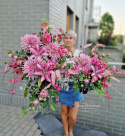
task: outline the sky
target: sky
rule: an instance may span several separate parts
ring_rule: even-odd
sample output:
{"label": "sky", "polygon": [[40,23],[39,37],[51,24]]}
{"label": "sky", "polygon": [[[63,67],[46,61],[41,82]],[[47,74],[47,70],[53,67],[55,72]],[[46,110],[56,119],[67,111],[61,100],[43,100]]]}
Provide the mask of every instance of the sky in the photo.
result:
{"label": "sky", "polygon": [[115,23],[114,32],[113,34],[115,35],[120,34],[125,35],[125,0],[94,0],[94,7],[96,6],[100,6],[101,8],[101,14],[100,14],[101,16],[105,13],[107,12],[113,16],[114,22]]}

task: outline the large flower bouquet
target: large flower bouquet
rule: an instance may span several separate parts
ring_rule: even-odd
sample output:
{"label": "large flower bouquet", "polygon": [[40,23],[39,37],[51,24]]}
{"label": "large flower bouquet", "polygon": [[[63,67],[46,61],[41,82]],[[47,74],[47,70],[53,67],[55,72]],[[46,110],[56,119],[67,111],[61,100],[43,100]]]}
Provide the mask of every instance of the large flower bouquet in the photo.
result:
{"label": "large flower bouquet", "polygon": [[[33,33],[34,34],[27,34],[22,37],[21,38],[22,50],[13,52],[9,49],[8,54],[11,59],[10,63],[6,63],[5,70],[3,70],[3,73],[7,73],[11,69],[13,69],[12,73],[13,75],[9,80],[9,87],[12,82],[13,84],[11,95],[13,95],[16,93],[13,88],[16,83],[23,80],[27,80],[27,82],[24,91],[24,97],[28,96],[29,100],[29,106],[25,106],[23,110],[25,116],[27,113],[27,108],[34,110],[36,106],[43,111],[44,108],[46,108],[50,101],[50,106],[51,110],[56,111],[56,106],[55,106],[58,102],[60,97],[57,91],[61,91],[63,87],[64,88],[69,89],[68,83],[71,78],[73,84],[73,88],[75,88],[75,93],[77,93],[79,88],[82,93],[87,93],[88,90],[94,90],[96,94],[98,94],[107,98],[111,98],[109,94],[102,89],[109,87],[109,82],[111,78],[118,80],[113,76],[112,72],[109,68],[107,64],[107,60],[108,54],[104,54],[100,55],[97,51],[95,51],[96,47],[101,46],[105,46],[101,44],[96,45],[89,53],[85,53],[81,52],[78,57],[73,57],[71,52],[68,52],[64,45],[62,41],[63,37],[65,34],[61,27],[58,29],[49,24],[42,18],[43,23],[42,24],[42,28],[38,35]],[[72,60],[75,63],[68,63],[67,60],[68,59]],[[84,49],[85,48],[92,44],[84,45]]]}

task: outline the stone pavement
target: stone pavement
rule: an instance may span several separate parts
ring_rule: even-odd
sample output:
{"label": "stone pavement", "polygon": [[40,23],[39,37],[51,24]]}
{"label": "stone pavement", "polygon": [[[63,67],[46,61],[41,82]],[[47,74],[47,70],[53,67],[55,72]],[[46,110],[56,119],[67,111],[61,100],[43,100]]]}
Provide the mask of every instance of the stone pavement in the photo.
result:
{"label": "stone pavement", "polygon": [[[22,116],[20,116],[22,109],[18,107],[14,107],[0,104],[0,136],[43,136],[43,135],[41,131],[38,127],[37,123],[35,121],[34,116],[40,111],[28,111],[28,113],[25,117],[22,112]],[[76,127],[77,128],[73,128],[73,132],[75,136],[108,136],[103,132],[95,130],[87,129]],[[62,129],[60,130],[54,131],[54,132],[47,135],[48,136],[60,136],[64,135],[64,130]]]}
{"label": "stone pavement", "polygon": [[25,117],[22,113],[22,117],[19,116],[19,115],[22,110],[21,108],[17,107],[15,107],[3,105],[0,104],[0,136],[44,136],[40,133],[42,132],[38,129],[38,125],[36,124],[34,119],[32,118],[39,112],[37,111],[28,111],[28,113]]}

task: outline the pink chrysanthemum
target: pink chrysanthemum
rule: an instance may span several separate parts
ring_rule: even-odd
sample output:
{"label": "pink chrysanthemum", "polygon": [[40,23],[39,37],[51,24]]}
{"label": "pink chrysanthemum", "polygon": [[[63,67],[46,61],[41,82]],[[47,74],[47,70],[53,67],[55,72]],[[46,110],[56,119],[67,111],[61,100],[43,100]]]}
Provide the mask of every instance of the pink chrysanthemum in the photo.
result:
{"label": "pink chrysanthemum", "polygon": [[30,51],[30,48],[39,49],[39,48],[41,44],[40,37],[39,37],[36,35],[29,35],[27,34],[23,37],[21,37],[21,42],[22,40],[21,45],[22,43],[22,48],[26,51]]}
{"label": "pink chrysanthemum", "polygon": [[79,62],[77,67],[78,69],[84,71],[82,72],[89,71],[91,67],[91,59],[88,55],[82,54],[81,54],[79,58],[80,60],[80,62]]}
{"label": "pink chrysanthemum", "polygon": [[35,73],[38,69],[37,64],[41,64],[42,62],[43,61],[39,58],[34,58],[34,59],[30,57],[31,58],[28,58],[27,62],[26,60],[23,67],[22,67],[23,69],[23,73],[28,75],[26,76],[29,77],[33,74],[34,74],[34,71]]}
{"label": "pink chrysanthemum", "polygon": [[47,45],[46,50],[48,54],[48,56],[52,58],[54,60],[55,60],[60,57],[60,55],[58,51],[59,45],[55,42],[53,43],[51,43]]}

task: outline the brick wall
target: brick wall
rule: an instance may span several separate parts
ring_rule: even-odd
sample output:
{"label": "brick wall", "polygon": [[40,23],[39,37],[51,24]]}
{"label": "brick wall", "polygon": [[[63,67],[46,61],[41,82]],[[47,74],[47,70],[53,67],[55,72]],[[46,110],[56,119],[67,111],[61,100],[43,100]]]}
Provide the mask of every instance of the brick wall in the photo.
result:
{"label": "brick wall", "polygon": [[[66,6],[68,5],[80,19],[82,24],[81,11],[76,7],[80,4],[74,0],[64,0],[62,3],[62,0],[41,0],[27,0],[0,0],[0,74],[4,68],[4,61],[9,61],[7,54],[7,50],[10,49],[15,51],[21,49],[20,44],[20,37],[27,33],[31,33],[33,32],[37,33],[40,31],[41,25],[40,19],[45,12],[47,18],[49,19],[50,23],[57,27],[57,26],[66,29]],[[105,132],[110,136],[125,136],[125,99],[125,95],[124,93],[125,89],[124,78],[120,78],[121,82],[119,84],[114,81],[112,84],[113,88],[108,89],[111,93],[112,98],[109,102],[109,110],[108,107],[108,101],[102,102],[102,100],[98,97],[91,91],[89,94],[85,95],[85,100],[82,102],[80,104],[78,116],[76,124],[82,126],[80,127],[84,127],[91,128],[101,130]],[[10,76],[10,74],[7,74],[4,81],[2,81],[2,74],[1,73],[0,91],[0,104],[10,105],[17,106],[23,106],[29,101],[23,98],[23,91],[18,88],[23,85],[21,83],[17,84],[15,88],[17,95],[14,96],[11,103],[11,94],[10,96],[11,87],[8,87],[8,79]],[[58,117],[61,118],[61,108],[59,103],[56,112],[53,113]],[[82,33],[81,29],[80,34]],[[82,7],[82,3],[80,6]],[[115,88],[117,85],[117,89]],[[82,0],[77,0],[80,1]]]}
{"label": "brick wall", "polygon": [[[84,95],[84,101],[80,102],[76,125],[81,127],[95,129],[102,131],[107,133],[108,136],[125,136],[125,96],[125,78],[120,78],[118,79],[122,82],[120,83],[115,82],[117,81],[112,81],[111,83],[111,87],[108,89],[109,93],[112,97],[109,101],[105,99],[105,102],[103,102],[103,101],[99,96],[95,95],[94,91],[89,92],[89,93]],[[61,121],[61,107],[60,102],[59,105],[57,107],[56,113],[51,111],[50,112],[54,113]]]}
{"label": "brick wall", "polygon": [[16,50],[20,50],[21,48],[21,42],[20,38],[24,36],[26,34],[37,33],[40,31],[41,27],[41,16],[42,18],[44,14],[46,14],[46,18],[49,18],[49,0],[39,0],[0,0],[0,74],[1,79],[0,86],[0,103],[3,104],[17,106],[21,106],[21,107],[25,106],[28,101],[27,99],[24,99],[23,94],[23,90],[21,90],[18,88],[24,84],[18,83],[14,89],[15,90],[17,95],[13,96],[12,101],[11,100],[11,96],[10,94],[12,86],[8,87],[8,79],[9,79],[11,75],[8,73],[5,77],[3,82],[2,80],[2,76],[3,76],[2,72],[4,68],[4,63],[5,61],[9,62],[10,61],[7,54],[8,49],[10,49],[14,51]]}
{"label": "brick wall", "polygon": [[79,20],[78,36],[77,40],[78,40],[76,47],[76,48],[80,48],[80,46],[82,43],[82,39],[83,27],[82,29],[83,25],[83,13],[84,15],[83,9],[83,5],[85,0],[78,0],[78,2],[75,0],[63,0],[65,1],[59,0],[50,0],[49,11],[49,18],[50,24],[51,24],[57,27],[58,28],[62,27],[64,30],[65,31],[66,31],[67,21],[66,23],[67,15],[67,6],[70,7],[70,8],[73,12],[73,19],[72,26],[72,30],[75,30],[75,16],[78,16]]}

